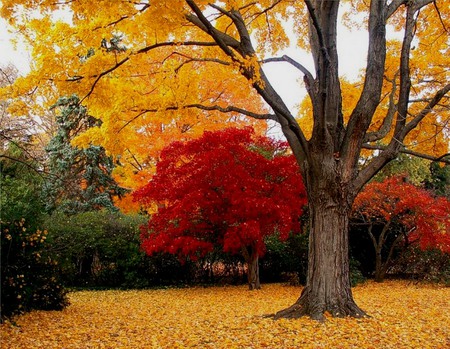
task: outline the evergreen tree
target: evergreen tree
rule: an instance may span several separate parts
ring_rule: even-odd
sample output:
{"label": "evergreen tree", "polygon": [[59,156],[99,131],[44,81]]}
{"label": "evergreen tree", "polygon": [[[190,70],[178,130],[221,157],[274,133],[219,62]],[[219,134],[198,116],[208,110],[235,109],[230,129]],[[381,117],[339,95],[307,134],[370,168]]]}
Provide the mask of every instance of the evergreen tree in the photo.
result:
{"label": "evergreen tree", "polygon": [[450,199],[450,165],[446,164],[443,166],[437,162],[431,162],[430,167],[431,177],[429,181],[425,182],[426,188],[432,190],[435,194],[440,196],[444,196]]}
{"label": "evergreen tree", "polygon": [[86,108],[80,104],[78,96],[61,97],[52,108],[61,108],[60,113],[56,118],[58,128],[56,134],[50,141],[46,149],[49,159],[49,178],[44,185],[44,196],[46,200],[46,210],[50,212],[56,210],[71,214],[104,208],[111,210],[116,210],[113,203],[113,198],[122,196],[127,190],[118,185],[112,176],[114,165],[113,158],[107,155],[103,147],[96,145],[91,145],[82,149],[74,146],[70,143],[78,133],[92,127],[99,126],[101,122],[89,115]]}

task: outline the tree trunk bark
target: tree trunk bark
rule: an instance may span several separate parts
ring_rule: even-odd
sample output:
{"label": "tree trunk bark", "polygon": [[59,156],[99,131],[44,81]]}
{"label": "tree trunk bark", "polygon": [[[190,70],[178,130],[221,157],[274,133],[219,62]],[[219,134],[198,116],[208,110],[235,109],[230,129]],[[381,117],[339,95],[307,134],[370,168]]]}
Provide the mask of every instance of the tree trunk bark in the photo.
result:
{"label": "tree trunk bark", "polygon": [[349,273],[349,248],[348,237],[349,215],[351,208],[351,195],[347,195],[339,184],[339,179],[335,177],[332,181],[314,180],[314,188],[309,188],[309,200],[310,230],[307,283],[296,303],[290,307],[275,314],[274,318],[296,318],[307,315],[314,319],[323,321],[325,311],[336,317],[353,316],[351,317],[361,317],[367,315],[354,302],[351,289]]}
{"label": "tree trunk bark", "polygon": [[248,282],[249,290],[261,289],[259,274],[259,256],[256,248],[252,247],[247,247],[243,249],[244,257],[246,261],[247,265],[247,278]]}

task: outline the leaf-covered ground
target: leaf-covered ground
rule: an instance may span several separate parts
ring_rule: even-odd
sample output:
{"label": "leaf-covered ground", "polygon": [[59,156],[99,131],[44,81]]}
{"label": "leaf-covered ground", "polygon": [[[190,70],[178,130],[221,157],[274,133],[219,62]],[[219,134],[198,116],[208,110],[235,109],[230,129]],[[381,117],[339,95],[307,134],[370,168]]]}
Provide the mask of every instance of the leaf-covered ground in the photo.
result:
{"label": "leaf-covered ground", "polygon": [[443,288],[390,281],[382,284],[370,283],[354,288],[354,295],[358,304],[373,317],[364,319],[340,319],[328,318],[325,323],[318,323],[307,318],[275,321],[262,316],[291,305],[298,297],[301,288],[278,285],[264,285],[261,291],[248,291],[245,286],[132,291],[88,291],[70,293],[71,305],[63,311],[37,311],[15,318],[15,324],[7,323],[1,325],[1,348],[59,348],[261,348],[410,348],[450,348],[450,288]]}

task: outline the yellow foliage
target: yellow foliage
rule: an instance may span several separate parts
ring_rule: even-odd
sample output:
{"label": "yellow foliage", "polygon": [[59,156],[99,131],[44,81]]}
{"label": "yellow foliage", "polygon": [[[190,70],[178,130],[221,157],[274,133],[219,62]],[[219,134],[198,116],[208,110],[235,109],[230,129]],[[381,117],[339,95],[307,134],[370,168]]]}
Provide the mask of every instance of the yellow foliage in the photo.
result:
{"label": "yellow foliage", "polygon": [[321,348],[346,349],[350,348],[441,349],[448,348],[450,344],[450,289],[395,281],[388,281],[382,284],[370,283],[352,289],[357,303],[370,314],[370,318],[359,319],[347,318],[341,319],[328,317],[324,324],[305,318],[293,320],[273,320],[264,316],[288,306],[297,299],[300,288],[277,285],[265,285],[261,291],[248,291],[245,286],[133,291],[90,291],[74,292],[70,294],[71,305],[63,311],[34,311],[14,319],[13,323],[1,324],[2,349],[63,348],[255,348]]}
{"label": "yellow foliage", "polygon": [[[230,126],[255,125],[261,133],[266,128],[262,122],[237,114],[197,108],[198,105],[221,108],[232,106],[261,114],[267,113],[269,108],[252,86],[262,87],[259,63],[268,56],[279,56],[291,43],[309,51],[308,18],[304,1],[278,0],[237,0],[215,3],[205,0],[195,0],[197,6],[218,30],[233,43],[240,39],[238,30],[229,16],[213,8],[219,5],[227,11],[239,10],[245,26],[254,42],[255,52],[242,53],[236,46],[228,46],[233,53],[227,56],[200,27],[189,22],[186,15],[192,12],[185,0],[163,0],[144,2],[122,1],[115,2],[82,0],[58,2],[52,1],[2,0],[1,14],[21,34],[32,51],[32,71],[6,90],[0,90],[0,97],[7,98],[29,95],[36,102],[32,109],[18,100],[10,104],[10,112],[23,115],[41,115],[42,109],[51,105],[61,96],[76,94],[83,100],[91,115],[101,120],[103,125],[79,136],[73,143],[82,146],[92,143],[104,146],[108,153],[119,158],[122,168],[118,177],[121,185],[131,188],[151,176],[162,148],[172,141],[192,139],[201,135],[204,130],[215,130]],[[449,51],[448,38],[443,29],[450,27],[450,12],[442,0],[421,9],[417,24],[410,61],[412,86],[407,123],[428,104],[427,103],[450,79],[448,64]],[[448,152],[448,131],[449,117],[448,100],[444,99],[424,120],[419,128],[405,139],[405,147],[438,156]],[[369,130],[376,131],[382,125],[388,109],[390,92],[397,86],[397,92],[393,94],[395,103],[398,99],[398,78],[400,44],[391,38],[391,32],[400,32],[404,23],[405,12],[402,7],[388,19],[390,26],[383,96]],[[368,9],[368,2],[363,0],[343,0],[344,22],[363,29]],[[344,119],[348,120],[361,93],[363,81],[363,75],[359,82],[342,81]],[[313,128],[309,102],[302,105],[301,123],[307,136]],[[391,132],[377,144],[386,145],[393,138]],[[293,32],[298,38],[294,44],[288,39]],[[248,73],[248,81],[242,75],[243,70]]]}

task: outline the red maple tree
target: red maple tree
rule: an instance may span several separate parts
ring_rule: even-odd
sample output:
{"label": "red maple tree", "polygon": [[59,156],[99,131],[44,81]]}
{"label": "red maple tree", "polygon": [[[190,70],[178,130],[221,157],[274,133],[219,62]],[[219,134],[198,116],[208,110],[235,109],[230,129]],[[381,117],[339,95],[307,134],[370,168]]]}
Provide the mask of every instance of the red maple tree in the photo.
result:
{"label": "red maple tree", "polygon": [[445,253],[450,253],[450,202],[444,197],[433,197],[430,192],[405,181],[401,176],[386,178],[383,182],[371,182],[358,194],[353,206],[353,218],[361,224],[367,225],[369,234],[375,250],[375,281],[382,281],[391,263],[395,248],[402,242],[406,245],[411,244],[416,244],[422,249],[438,249]]}
{"label": "red maple tree", "polygon": [[300,217],[306,202],[306,194],[298,166],[293,156],[288,154],[288,145],[265,137],[256,137],[252,128],[239,129],[231,128],[215,132],[205,132],[201,138],[185,142],[174,142],[163,150],[155,175],[149,183],[134,193],[134,198],[144,205],[157,203],[158,209],[141,231],[142,247],[150,255],[157,252],[166,252],[195,260],[213,250],[213,246],[222,246],[224,251],[243,255],[248,266],[248,280],[250,289],[260,288],[258,265],[258,258],[265,253],[264,237],[277,233],[281,240],[286,240],[291,232],[300,233]]}

